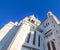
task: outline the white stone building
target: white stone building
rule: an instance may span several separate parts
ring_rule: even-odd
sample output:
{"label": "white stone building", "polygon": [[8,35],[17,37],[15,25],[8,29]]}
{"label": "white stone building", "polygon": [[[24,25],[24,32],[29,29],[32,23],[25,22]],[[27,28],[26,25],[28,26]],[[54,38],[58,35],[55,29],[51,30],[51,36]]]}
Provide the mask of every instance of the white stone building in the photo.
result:
{"label": "white stone building", "polygon": [[54,14],[51,13],[53,12],[48,12],[47,15],[48,17],[43,21],[45,22],[40,22],[36,17],[35,19],[34,15],[24,18],[22,21],[18,22],[20,23],[16,22],[17,23],[10,22],[3,27],[0,31],[0,50],[60,50],[60,22],[59,21]]}

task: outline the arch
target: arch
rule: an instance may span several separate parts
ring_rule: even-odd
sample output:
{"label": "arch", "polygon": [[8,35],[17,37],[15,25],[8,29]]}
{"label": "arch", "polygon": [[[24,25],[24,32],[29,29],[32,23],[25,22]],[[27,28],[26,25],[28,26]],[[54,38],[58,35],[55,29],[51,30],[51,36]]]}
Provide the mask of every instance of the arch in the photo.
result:
{"label": "arch", "polygon": [[56,49],[55,45],[53,41],[51,41],[52,46],[53,50],[57,50]]}
{"label": "arch", "polygon": [[29,43],[30,39],[31,33],[30,31],[27,38],[27,43]]}
{"label": "arch", "polygon": [[34,36],[33,41],[33,45],[35,45],[36,39],[36,31],[34,31]]}
{"label": "arch", "polygon": [[51,50],[49,41],[47,44],[48,50]]}

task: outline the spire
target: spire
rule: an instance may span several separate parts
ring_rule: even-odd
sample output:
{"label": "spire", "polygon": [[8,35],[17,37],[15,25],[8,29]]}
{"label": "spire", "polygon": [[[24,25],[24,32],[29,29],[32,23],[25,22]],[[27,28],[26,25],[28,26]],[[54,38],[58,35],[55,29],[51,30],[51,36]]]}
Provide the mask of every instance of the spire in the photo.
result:
{"label": "spire", "polygon": [[48,17],[53,17],[50,15],[53,15],[51,11],[50,10],[47,14]]}
{"label": "spire", "polygon": [[17,20],[15,23],[16,27],[18,24]]}
{"label": "spire", "polygon": [[29,18],[34,19],[35,19],[34,13],[33,15],[29,16]]}
{"label": "spire", "polygon": [[60,23],[56,16],[50,11],[47,13],[48,18],[49,17],[53,17],[53,18],[56,22],[58,24],[60,24]]}

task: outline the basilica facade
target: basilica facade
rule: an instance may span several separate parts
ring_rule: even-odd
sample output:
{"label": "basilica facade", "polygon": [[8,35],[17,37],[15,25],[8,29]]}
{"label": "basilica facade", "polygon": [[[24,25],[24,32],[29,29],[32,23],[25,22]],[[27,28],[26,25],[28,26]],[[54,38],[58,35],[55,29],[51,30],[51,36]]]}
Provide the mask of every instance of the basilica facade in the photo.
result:
{"label": "basilica facade", "polygon": [[10,21],[10,22],[3,27],[0,31],[0,50],[60,50],[60,22],[57,18],[53,13],[49,11],[47,14],[47,18],[42,22],[36,18],[35,17],[34,15],[27,17],[26,17],[22,20],[20,22],[16,22],[14,23]]}

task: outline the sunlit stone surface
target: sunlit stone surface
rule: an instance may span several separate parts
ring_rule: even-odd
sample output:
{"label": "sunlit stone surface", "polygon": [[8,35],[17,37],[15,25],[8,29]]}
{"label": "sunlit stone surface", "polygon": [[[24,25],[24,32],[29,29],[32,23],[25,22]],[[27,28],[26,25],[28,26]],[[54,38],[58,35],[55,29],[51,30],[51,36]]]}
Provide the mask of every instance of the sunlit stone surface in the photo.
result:
{"label": "sunlit stone surface", "polygon": [[3,27],[0,31],[0,50],[60,50],[60,22],[57,18],[53,13],[49,11],[47,14],[47,18],[43,21],[45,22],[42,22],[36,18],[35,19],[34,15],[27,17],[25,17],[22,21],[13,23],[13,22],[10,21],[10,22]]}

